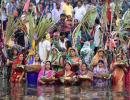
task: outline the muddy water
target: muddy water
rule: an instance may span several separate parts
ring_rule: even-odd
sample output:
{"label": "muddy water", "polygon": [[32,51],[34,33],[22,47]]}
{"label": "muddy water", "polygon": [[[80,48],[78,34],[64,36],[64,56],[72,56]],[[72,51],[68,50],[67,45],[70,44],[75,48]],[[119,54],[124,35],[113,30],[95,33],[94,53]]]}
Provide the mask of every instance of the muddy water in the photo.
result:
{"label": "muddy water", "polygon": [[24,84],[11,84],[4,79],[0,79],[0,100],[130,100],[130,93],[128,91],[130,90],[130,86],[127,86],[127,87],[124,91],[120,92],[112,91],[109,87],[104,89],[99,89],[90,87],[82,86],[55,86],[49,85],[43,86],[39,86],[36,88],[29,88]]}

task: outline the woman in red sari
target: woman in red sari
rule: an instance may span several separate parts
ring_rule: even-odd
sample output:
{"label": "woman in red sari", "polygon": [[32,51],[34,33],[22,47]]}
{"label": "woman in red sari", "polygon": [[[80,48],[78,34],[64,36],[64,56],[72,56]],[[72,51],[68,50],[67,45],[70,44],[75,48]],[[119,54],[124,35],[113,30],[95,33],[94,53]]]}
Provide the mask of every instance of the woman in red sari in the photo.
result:
{"label": "woman in red sari", "polygon": [[11,81],[14,82],[22,82],[25,72],[24,74],[24,65],[28,64],[27,63],[27,62],[28,61],[24,60],[24,56],[21,52],[21,54],[19,54],[17,59],[13,62],[12,68],[12,72]]}
{"label": "woman in red sari", "polygon": [[117,56],[116,60],[113,64],[112,62],[110,69],[112,72],[113,77],[112,78],[112,82],[113,90],[117,92],[122,92],[124,90],[125,82],[125,76],[126,66],[128,66],[124,63],[123,62],[123,61],[120,56]]}

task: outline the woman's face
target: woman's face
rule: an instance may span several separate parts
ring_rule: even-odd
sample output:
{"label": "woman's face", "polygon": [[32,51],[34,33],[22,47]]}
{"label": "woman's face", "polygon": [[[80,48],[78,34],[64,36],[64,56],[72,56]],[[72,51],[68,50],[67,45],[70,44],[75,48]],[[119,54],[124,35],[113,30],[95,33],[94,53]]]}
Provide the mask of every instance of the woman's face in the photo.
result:
{"label": "woman's face", "polygon": [[104,67],[104,64],[100,62],[99,65],[99,67]]}
{"label": "woman's face", "polygon": [[50,62],[46,62],[46,67],[45,65],[46,70],[49,70],[51,67]]}
{"label": "woman's face", "polygon": [[52,54],[55,55],[57,54],[57,50],[56,49],[52,49]]}
{"label": "woman's face", "polygon": [[35,61],[39,61],[39,59],[40,59],[38,54],[36,55],[35,56]]}
{"label": "woman's face", "polygon": [[65,68],[65,70],[69,71],[70,69],[71,71],[71,67],[70,64],[66,63]]}
{"label": "woman's face", "polygon": [[82,64],[81,68],[83,71],[87,70],[86,65],[84,64]]}
{"label": "woman's face", "polygon": [[98,53],[100,57],[104,56],[104,52],[102,51],[101,51]]}
{"label": "woman's face", "polygon": [[78,25],[78,20],[76,18],[74,21],[74,25]]}
{"label": "woman's face", "polygon": [[76,56],[76,52],[74,50],[70,50],[70,54],[72,58],[73,57]]}
{"label": "woman's face", "polygon": [[20,54],[19,56],[19,60],[22,61],[24,57],[23,54]]}
{"label": "woman's face", "polygon": [[17,50],[13,50],[13,55],[17,55],[18,51],[17,53]]}

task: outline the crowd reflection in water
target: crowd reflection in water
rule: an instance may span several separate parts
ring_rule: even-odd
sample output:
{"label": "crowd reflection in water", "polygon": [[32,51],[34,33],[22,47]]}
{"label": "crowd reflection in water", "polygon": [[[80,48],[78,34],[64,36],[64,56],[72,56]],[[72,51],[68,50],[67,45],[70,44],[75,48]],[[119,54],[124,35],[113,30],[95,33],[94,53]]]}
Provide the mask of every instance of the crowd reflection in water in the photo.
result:
{"label": "crowd reflection in water", "polygon": [[4,100],[8,97],[9,98],[11,98],[11,100],[84,100],[88,99],[91,100],[100,99],[104,100],[109,98],[109,100],[129,100],[129,98],[130,98],[128,93],[126,93],[127,90],[130,94],[130,85],[128,86],[126,91],[124,93],[123,91],[121,92],[111,91],[110,89],[108,90],[92,88],[87,87],[83,86],[80,87],[76,86],[54,86],[50,85],[46,86],[39,86],[36,88],[25,88],[25,86],[21,84],[11,84],[11,91],[10,95],[3,97],[3,100]]}

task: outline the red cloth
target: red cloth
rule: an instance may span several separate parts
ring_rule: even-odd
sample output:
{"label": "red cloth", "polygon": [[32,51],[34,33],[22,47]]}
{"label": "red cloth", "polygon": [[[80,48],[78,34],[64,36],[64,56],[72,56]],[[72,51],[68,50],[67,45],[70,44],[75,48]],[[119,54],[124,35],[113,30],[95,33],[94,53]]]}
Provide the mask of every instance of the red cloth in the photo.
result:
{"label": "red cloth", "polygon": [[107,17],[108,23],[111,23],[111,18],[112,14],[110,6],[110,0],[107,0]]}
{"label": "red cloth", "polygon": [[[12,69],[13,71],[12,72],[11,81],[14,82],[18,82],[21,75],[22,75],[23,71],[17,71],[16,69],[17,65],[21,65],[22,64],[19,58],[19,56],[22,54],[19,54],[18,58],[13,62]],[[27,64],[27,61],[25,59],[24,64]]]}
{"label": "red cloth", "polygon": [[24,7],[23,11],[28,12],[30,3],[30,0],[27,0]]}
{"label": "red cloth", "polygon": [[125,81],[126,86],[127,85],[130,85],[130,68],[126,74]]}
{"label": "red cloth", "polygon": [[94,37],[95,30],[95,26],[93,26],[91,32],[90,33],[91,37]]}
{"label": "red cloth", "polygon": [[108,23],[111,23],[111,18],[112,14],[111,9],[109,6],[107,9],[107,17]]}
{"label": "red cloth", "polygon": [[[61,71],[57,73],[56,74],[56,78],[59,78],[64,76],[65,75],[65,71]],[[72,77],[76,74],[74,72],[67,77]]]}

